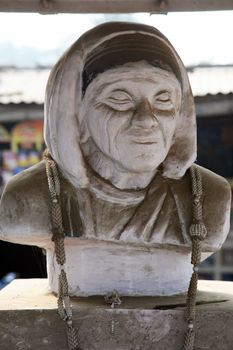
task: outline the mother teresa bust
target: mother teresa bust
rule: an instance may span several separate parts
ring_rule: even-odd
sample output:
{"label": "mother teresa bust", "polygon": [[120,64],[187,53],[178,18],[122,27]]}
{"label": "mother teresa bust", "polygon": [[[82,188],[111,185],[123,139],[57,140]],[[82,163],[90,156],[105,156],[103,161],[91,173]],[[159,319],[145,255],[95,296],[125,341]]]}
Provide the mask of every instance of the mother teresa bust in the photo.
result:
{"label": "mother teresa bust", "polygon": [[[103,24],[87,32],[67,51],[52,70],[47,86],[45,106],[45,138],[48,149],[59,170],[62,217],[65,234],[65,246],[70,293],[74,295],[104,294],[113,290],[125,295],[167,295],[186,291],[191,271],[190,257],[191,243],[189,229],[192,219],[192,188],[189,167],[195,167],[201,175],[203,194],[202,199],[203,219],[208,233],[203,243],[202,259],[219,249],[224,241],[229,229],[230,201],[230,187],[224,179],[208,170],[193,164],[196,158],[196,128],[194,103],[186,71],[178,55],[167,39],[158,30],[145,25],[119,22]],[[37,245],[46,249],[48,262],[48,273],[50,288],[56,292],[58,267],[55,260],[49,207],[50,199],[44,161],[14,177],[9,183],[2,198],[0,235],[2,239],[23,244]]]}

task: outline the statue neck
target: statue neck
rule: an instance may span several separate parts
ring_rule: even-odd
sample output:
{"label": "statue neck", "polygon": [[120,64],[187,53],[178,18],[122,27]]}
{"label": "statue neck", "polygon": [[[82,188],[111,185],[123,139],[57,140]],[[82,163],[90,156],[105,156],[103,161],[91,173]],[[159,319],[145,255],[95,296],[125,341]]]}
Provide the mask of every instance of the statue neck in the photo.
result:
{"label": "statue neck", "polygon": [[89,139],[86,143],[81,146],[83,150],[85,159],[93,170],[99,175],[103,178],[107,180],[114,185],[117,189],[143,189],[147,187],[152,180],[158,170],[151,172],[146,172],[134,173],[122,168],[119,163],[104,155],[96,146],[93,142]]}

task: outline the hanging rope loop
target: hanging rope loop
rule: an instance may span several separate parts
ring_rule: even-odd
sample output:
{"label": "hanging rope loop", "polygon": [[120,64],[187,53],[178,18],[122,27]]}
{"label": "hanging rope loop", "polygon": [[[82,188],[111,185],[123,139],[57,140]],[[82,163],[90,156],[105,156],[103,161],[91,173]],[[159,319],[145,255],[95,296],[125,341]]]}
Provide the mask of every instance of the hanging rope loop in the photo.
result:
{"label": "hanging rope loop", "polygon": [[52,231],[52,240],[54,243],[55,254],[57,263],[60,268],[60,273],[58,277],[58,300],[57,298],[58,312],[61,319],[66,322],[67,345],[69,350],[80,350],[77,331],[73,326],[72,315],[72,311],[69,294],[68,287],[68,283],[66,271],[65,267],[66,259],[65,248],[64,241],[65,237],[63,225],[61,205],[60,192],[60,183],[59,174],[56,163],[52,158],[47,149],[44,153],[44,158],[46,170],[48,184],[50,196],[51,213]]}
{"label": "hanging rope loop", "polygon": [[[65,237],[62,218],[60,191],[60,182],[58,169],[56,164],[50,155],[47,149],[44,154],[49,191],[50,195],[52,226],[52,239],[54,243],[55,253],[57,263],[60,268],[60,273],[58,279],[58,312],[62,320],[66,321],[67,344],[69,350],[81,350],[79,344],[77,330],[73,327],[72,312],[69,295],[67,275],[65,267],[66,259],[64,241]],[[191,262],[193,266],[193,273],[191,278],[187,295],[186,311],[184,316],[187,323],[187,329],[184,340],[183,350],[194,350],[195,332],[196,304],[198,277],[198,266],[201,260],[202,242],[207,237],[207,230],[204,224],[203,219],[202,197],[203,193],[202,182],[200,172],[197,166],[193,165],[190,169],[192,188],[192,223],[189,230],[192,243]],[[117,292],[115,291],[105,296],[105,300],[113,308],[121,304],[121,300]],[[111,332],[114,334],[115,322],[112,318],[112,323]]]}
{"label": "hanging rope loop", "polygon": [[202,242],[207,236],[207,230],[205,225],[203,222],[203,216],[202,199],[203,191],[201,175],[199,170],[197,166],[193,165],[190,169],[192,188],[192,195],[193,199],[192,204],[192,223],[189,230],[190,235],[192,243],[191,262],[193,266],[193,273],[191,278],[187,295],[186,308],[184,316],[187,323],[188,323],[187,328],[188,328],[185,335],[184,342],[183,350],[194,350],[195,332],[196,304],[197,291],[198,281],[198,266],[201,260]]}

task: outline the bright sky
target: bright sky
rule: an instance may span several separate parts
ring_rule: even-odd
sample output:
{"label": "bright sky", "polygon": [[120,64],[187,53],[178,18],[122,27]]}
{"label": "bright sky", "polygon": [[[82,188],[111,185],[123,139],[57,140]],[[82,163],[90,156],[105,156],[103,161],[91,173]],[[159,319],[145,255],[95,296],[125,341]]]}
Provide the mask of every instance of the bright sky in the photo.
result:
{"label": "bright sky", "polygon": [[111,20],[131,20],[137,22],[141,22],[155,26],[167,36],[178,52],[186,65],[200,63],[211,63],[220,64],[233,63],[233,49],[232,45],[233,27],[233,11],[223,11],[221,12],[173,13],[166,15],[133,14],[131,19],[126,15],[86,15],[74,14],[70,15],[66,14],[52,15],[26,14],[15,14],[1,13],[0,16],[1,29],[0,34],[0,44],[4,42],[10,42],[18,46],[28,46],[37,48],[42,50],[52,49],[62,45],[66,48],[84,32],[97,24]]}

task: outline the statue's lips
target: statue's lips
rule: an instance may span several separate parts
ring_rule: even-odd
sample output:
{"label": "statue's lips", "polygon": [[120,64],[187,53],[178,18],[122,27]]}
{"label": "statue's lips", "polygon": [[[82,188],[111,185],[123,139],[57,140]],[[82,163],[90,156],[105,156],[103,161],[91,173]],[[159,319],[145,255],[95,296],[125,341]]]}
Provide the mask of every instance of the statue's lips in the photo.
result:
{"label": "statue's lips", "polygon": [[158,134],[150,129],[147,129],[142,131],[142,129],[134,129],[129,135],[128,133],[130,143],[134,144],[147,145],[153,145],[158,143]]}
{"label": "statue's lips", "polygon": [[153,135],[153,137],[146,135],[148,136],[142,136],[144,137],[140,136],[142,137],[135,136],[130,139],[130,143],[136,144],[149,145],[157,144],[158,142],[158,141]]}
{"label": "statue's lips", "polygon": [[136,141],[132,141],[131,143],[139,144],[144,145],[153,145],[158,143],[155,141],[147,141],[143,140],[143,141],[138,140]]}

